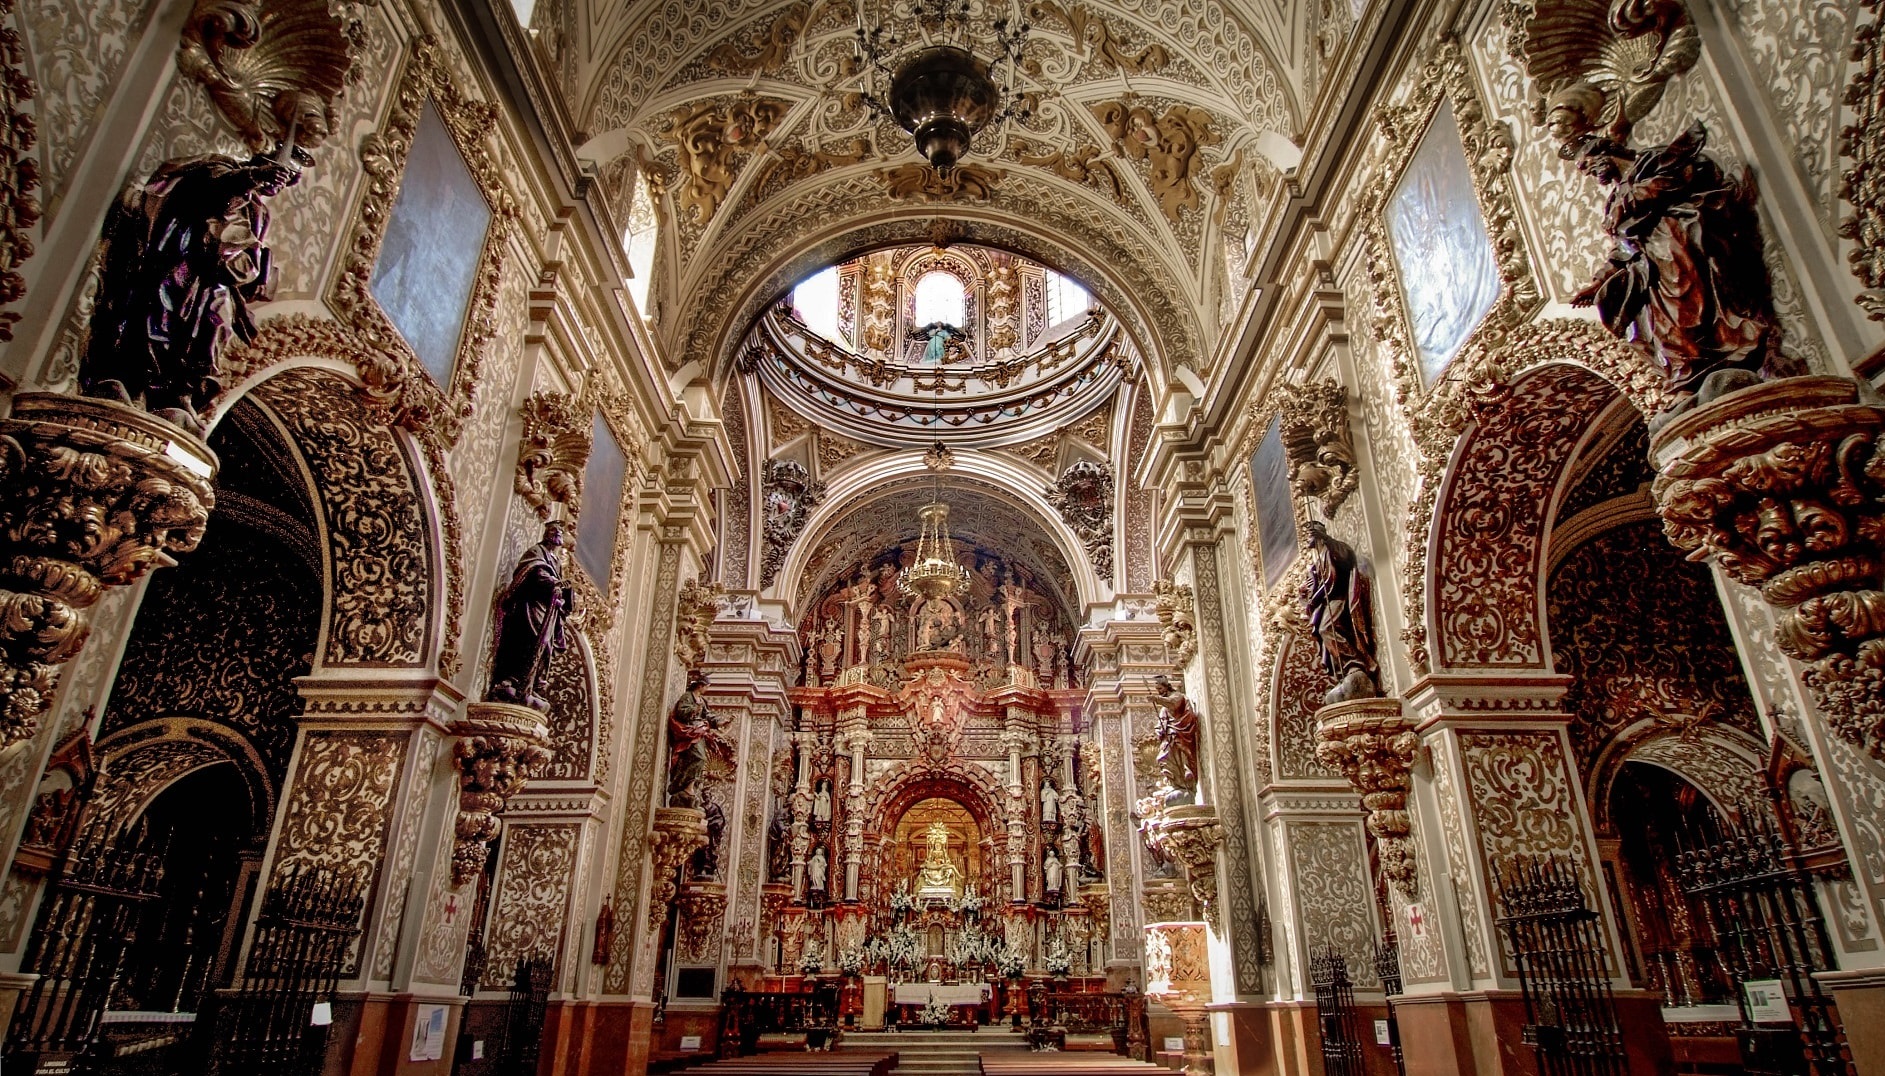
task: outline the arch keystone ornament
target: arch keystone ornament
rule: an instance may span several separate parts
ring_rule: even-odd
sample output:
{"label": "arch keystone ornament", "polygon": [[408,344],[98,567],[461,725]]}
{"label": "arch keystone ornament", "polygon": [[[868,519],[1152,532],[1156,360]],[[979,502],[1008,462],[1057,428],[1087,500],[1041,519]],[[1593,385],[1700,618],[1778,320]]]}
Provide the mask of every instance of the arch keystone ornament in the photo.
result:
{"label": "arch keystone ornament", "polygon": [[1181,1018],[1184,1026],[1185,1076],[1206,1076],[1214,1071],[1207,1035],[1208,1008],[1213,997],[1210,979],[1207,923],[1183,922],[1148,923],[1145,929],[1146,996],[1159,1001]]}
{"label": "arch keystone ornament", "polygon": [[1693,560],[1712,560],[1737,581],[1757,588],[1777,615],[1776,641],[1787,654],[1809,664],[1804,677],[1818,707],[1837,734],[1885,760],[1885,592],[1880,589],[1885,522],[1885,400],[1858,381],[1828,375],[1774,380],[1727,394],[1674,420],[1655,435],[1649,452],[1660,473],[1652,488],[1667,538]]}
{"label": "arch keystone ornament", "polygon": [[30,392],[14,397],[10,417],[0,421],[0,748],[32,737],[49,706],[60,666],[80,652],[90,632],[90,610],[109,587],[133,584],[152,567],[174,565],[172,556],[196,549],[215,501],[212,485],[218,458],[200,438],[149,413],[105,400]]}
{"label": "arch keystone ornament", "polygon": [[1383,874],[1399,893],[1411,900],[1417,895],[1416,857],[1407,802],[1410,789],[1410,771],[1419,745],[1415,720],[1402,714],[1400,700],[1376,698],[1347,701],[1323,707],[1316,714],[1319,742],[1315,751],[1320,762],[1341,771],[1362,798],[1368,830],[1377,840]]}

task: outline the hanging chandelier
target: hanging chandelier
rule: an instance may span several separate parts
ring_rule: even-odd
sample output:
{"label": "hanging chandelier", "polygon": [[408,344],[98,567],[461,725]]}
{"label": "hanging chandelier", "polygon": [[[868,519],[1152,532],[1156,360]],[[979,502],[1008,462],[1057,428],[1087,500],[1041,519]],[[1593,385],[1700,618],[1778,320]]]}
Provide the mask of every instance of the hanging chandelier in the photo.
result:
{"label": "hanging chandelier", "polygon": [[[918,151],[937,169],[948,172],[966,154],[975,134],[990,124],[1028,118],[1029,112],[1014,87],[1031,26],[1021,18],[1018,6],[999,16],[992,11],[1015,0],[858,0],[857,57],[863,80],[860,96],[869,109],[892,120],[913,135]],[[977,45],[991,50],[986,61],[975,54]]]}
{"label": "hanging chandelier", "polygon": [[934,474],[932,500],[918,511],[920,527],[914,563],[899,575],[896,586],[907,596],[926,600],[952,596],[966,589],[970,578],[968,570],[957,561],[948,529],[948,505],[942,502],[940,494],[940,474],[953,464],[953,454],[947,446],[939,442],[924,455],[925,466]]}

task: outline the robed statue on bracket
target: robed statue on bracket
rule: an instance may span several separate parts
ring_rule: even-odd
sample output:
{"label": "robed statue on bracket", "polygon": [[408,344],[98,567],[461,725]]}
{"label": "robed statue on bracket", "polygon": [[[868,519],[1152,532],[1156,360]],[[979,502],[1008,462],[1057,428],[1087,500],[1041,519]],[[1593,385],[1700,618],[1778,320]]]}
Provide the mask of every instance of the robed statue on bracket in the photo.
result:
{"label": "robed statue on bracket", "polygon": [[708,681],[703,671],[689,671],[685,689],[670,711],[668,724],[669,746],[667,807],[700,807],[700,785],[707,772],[711,751],[730,755],[733,747],[721,731],[726,719],[715,717],[698,692]]}
{"label": "robed statue on bracket", "polygon": [[1375,652],[1370,580],[1353,548],[1330,535],[1320,520],[1308,522],[1308,571],[1301,590],[1304,613],[1317,646],[1323,668],[1337,683],[1324,697],[1325,705],[1380,696],[1379,673]]}
{"label": "robed statue on bracket", "polygon": [[497,598],[496,646],[490,669],[490,684],[485,696],[487,700],[521,705],[547,712],[551,704],[537,692],[546,678],[553,653],[567,648],[565,621],[575,608],[574,590],[564,582],[562,557],[570,529],[565,521],[553,520],[545,525],[542,539],[520,558],[510,582]]}
{"label": "robed statue on bracket", "polygon": [[1194,804],[1199,783],[1198,760],[1199,716],[1185,695],[1168,676],[1161,674],[1154,678],[1154,689],[1149,701],[1159,708],[1157,734],[1160,746],[1157,759],[1162,781],[1161,793],[1166,806]]}

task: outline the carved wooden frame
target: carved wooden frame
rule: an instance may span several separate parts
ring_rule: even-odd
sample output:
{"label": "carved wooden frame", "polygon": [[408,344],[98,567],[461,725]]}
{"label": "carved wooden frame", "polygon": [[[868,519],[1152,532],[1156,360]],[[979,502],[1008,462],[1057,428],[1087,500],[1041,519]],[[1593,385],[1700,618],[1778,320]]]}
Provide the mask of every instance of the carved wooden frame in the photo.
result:
{"label": "carved wooden frame", "polygon": [[[496,107],[464,97],[444,65],[436,39],[428,35],[414,39],[385,124],[363,142],[360,155],[366,179],[340,268],[329,291],[329,303],[340,317],[391,360],[368,379],[370,387],[387,399],[396,421],[403,425],[423,424],[433,429],[448,449],[454,444],[472,408],[483,357],[496,332],[496,307],[508,249],[521,214],[484,140],[498,123]],[[372,294],[371,281],[423,108],[432,103],[492,212],[467,305],[448,385],[440,389]]]}

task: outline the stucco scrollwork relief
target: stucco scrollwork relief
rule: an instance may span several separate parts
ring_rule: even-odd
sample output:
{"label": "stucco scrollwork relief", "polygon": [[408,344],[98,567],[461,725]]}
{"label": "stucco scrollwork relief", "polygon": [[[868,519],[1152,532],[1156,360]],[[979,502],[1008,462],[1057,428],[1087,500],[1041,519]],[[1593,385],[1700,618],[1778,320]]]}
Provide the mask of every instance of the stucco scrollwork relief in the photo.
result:
{"label": "stucco scrollwork relief", "polygon": [[1851,47],[1855,68],[1843,98],[1853,117],[1840,134],[1840,154],[1851,162],[1843,172],[1838,192],[1852,210],[1839,224],[1839,234],[1853,242],[1847,255],[1853,272],[1864,289],[1856,299],[1873,320],[1885,320],[1885,32],[1885,17],[1880,14],[1880,0],[1861,0],[1861,6],[1874,17],[1856,30]]}
{"label": "stucco scrollwork relief", "polygon": [[567,928],[570,891],[575,876],[581,839],[581,826],[574,824],[512,824],[507,829],[500,872],[492,898],[492,913],[486,935],[488,987],[503,988],[509,985],[517,961],[527,957],[560,954]]}
{"label": "stucco scrollwork relief", "polygon": [[1348,416],[1348,390],[1333,378],[1308,384],[1279,386],[1277,410],[1281,438],[1290,466],[1290,485],[1298,500],[1316,502],[1324,519],[1332,518],[1359,482]]}
{"label": "stucco scrollwork relief", "polygon": [[1079,538],[1096,573],[1103,580],[1110,581],[1113,573],[1113,519],[1115,483],[1109,464],[1082,459],[1070,465],[1045,491],[1048,502]]}
{"label": "stucco scrollwork relief", "polygon": [[311,148],[322,144],[337,125],[336,101],[348,79],[353,59],[344,27],[326,3],[315,0],[261,3],[256,0],[197,0],[182,33],[177,55],[178,70],[202,86],[219,112],[253,153],[271,150],[287,140]]}
{"label": "stucco scrollwork relief", "polygon": [[522,789],[534,770],[550,760],[548,732],[538,711],[527,707],[485,702],[472,704],[452,730],[458,735],[452,752],[459,771],[460,800],[454,827],[455,838],[451,863],[452,884],[463,887],[483,870],[490,842],[500,830],[497,815],[513,795]]}
{"label": "stucco scrollwork relief", "polygon": [[765,461],[761,473],[762,555],[760,583],[763,588],[772,585],[793,543],[805,526],[811,510],[822,502],[825,491],[824,482],[812,478],[804,466],[795,461],[774,459]]}
{"label": "stucco scrollwork relief", "polygon": [[[466,97],[448,71],[437,40],[428,35],[414,39],[385,126],[362,141],[360,155],[366,178],[356,217],[328,298],[330,306],[362,337],[370,360],[360,368],[363,381],[395,421],[408,428],[431,427],[449,448],[471,414],[483,358],[497,332],[497,306],[504,265],[521,212],[502,177],[502,168],[485,141],[497,124],[495,107]],[[448,385],[441,389],[372,294],[371,283],[407,161],[426,107],[435,109],[492,213],[478,262]]]}
{"label": "stucco scrollwork relief", "polygon": [[674,653],[683,668],[696,669],[707,655],[712,624],[726,600],[726,589],[717,583],[704,583],[697,579],[684,582],[679,596],[675,630]]}
{"label": "stucco scrollwork relief", "polygon": [[523,430],[514,488],[542,519],[548,519],[555,504],[562,504],[571,518],[580,514],[583,472],[593,444],[593,406],[585,394],[542,392],[533,393],[522,405]]}
{"label": "stucco scrollwork relief", "polygon": [[1682,0],[1510,0],[1506,20],[1521,27],[1514,42],[1540,95],[1534,104],[1534,122],[1544,125],[1561,145],[1601,130],[1620,140],[1660,102],[1670,80],[1693,68],[1701,53],[1701,37]]}
{"label": "stucco scrollwork relief", "polygon": [[39,88],[23,69],[24,40],[14,23],[16,0],[0,0],[0,117],[5,119],[5,133],[0,135],[0,341],[12,340],[12,328],[20,315],[4,309],[20,301],[25,295],[25,281],[19,267],[35,252],[31,232],[40,220],[38,159],[32,154],[38,140],[36,124],[28,109]]}

